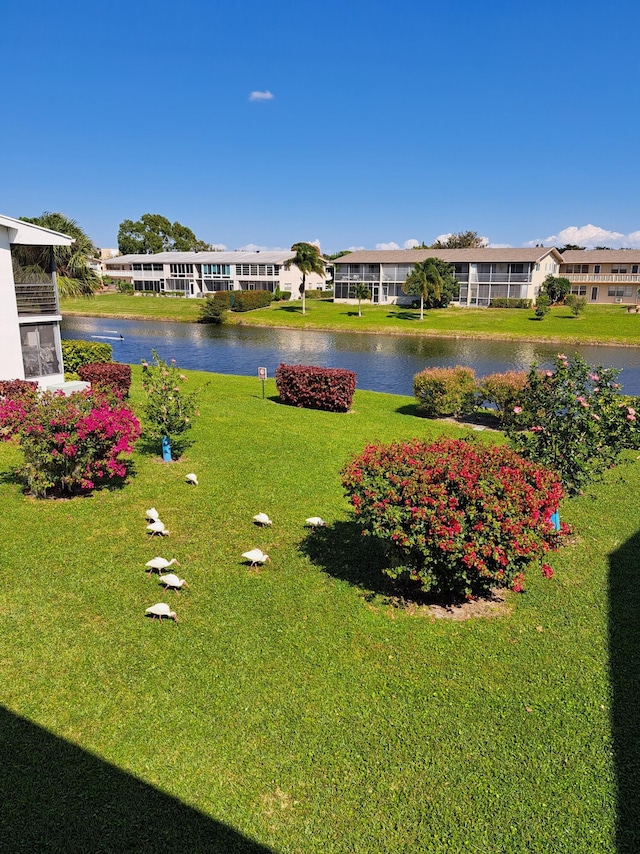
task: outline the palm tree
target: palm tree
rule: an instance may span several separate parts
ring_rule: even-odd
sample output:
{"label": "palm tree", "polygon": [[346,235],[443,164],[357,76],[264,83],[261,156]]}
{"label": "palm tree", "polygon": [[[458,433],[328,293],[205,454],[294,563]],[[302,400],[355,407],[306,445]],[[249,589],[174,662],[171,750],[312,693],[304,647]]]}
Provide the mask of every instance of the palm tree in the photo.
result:
{"label": "palm tree", "polygon": [[441,300],[443,280],[434,262],[438,259],[428,258],[426,260],[415,265],[414,270],[407,278],[403,286],[403,291],[407,294],[420,295],[420,320],[424,320],[424,304],[426,299],[432,302],[437,303]]}
{"label": "palm tree", "polygon": [[302,274],[302,282],[300,286],[300,292],[302,300],[302,310],[303,316],[306,312],[305,301],[305,286],[307,274],[314,273],[320,276],[325,276],[325,263],[320,254],[319,250],[315,245],[303,242],[297,242],[291,247],[291,251],[295,252],[294,257],[288,260],[284,265],[287,270],[293,265],[297,266]]}
{"label": "palm tree", "polygon": [[370,300],[372,295],[369,286],[363,282],[358,282],[353,287],[353,295],[358,301],[358,316],[362,317],[361,306],[361,302],[363,299]]}
{"label": "palm tree", "polygon": [[[75,241],[69,246],[54,246],[53,253],[56,266],[58,293],[62,297],[92,296],[102,285],[100,278],[87,264],[87,259],[98,255],[98,250],[93,242],[76,221],[59,212],[44,212],[42,216],[33,218],[21,217],[24,221],[71,236]],[[21,247],[28,257],[20,258],[20,263],[25,267],[49,269],[49,247]]]}

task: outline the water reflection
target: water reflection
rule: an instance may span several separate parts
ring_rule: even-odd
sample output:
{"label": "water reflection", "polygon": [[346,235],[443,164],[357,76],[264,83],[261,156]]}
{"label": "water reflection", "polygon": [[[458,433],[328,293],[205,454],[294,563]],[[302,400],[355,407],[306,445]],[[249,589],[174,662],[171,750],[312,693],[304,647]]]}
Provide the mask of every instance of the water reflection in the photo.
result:
{"label": "water reflection", "polygon": [[[113,329],[124,336],[124,340],[111,341],[115,360],[133,364],[149,358],[153,348],[166,360],[175,358],[181,367],[230,374],[255,375],[259,366],[265,366],[272,377],[279,363],[305,363],[350,369],[358,374],[358,388],[408,395],[412,394],[412,376],[425,367],[465,365],[473,367],[479,377],[497,371],[527,369],[533,361],[544,367],[549,367],[558,351],[558,344],[451,338],[322,332],[251,327],[217,326],[167,322],[68,317],[62,323],[62,337],[90,340]],[[626,393],[640,395],[640,348],[572,346],[565,350],[569,354],[579,352],[589,363],[622,368],[621,381]]]}

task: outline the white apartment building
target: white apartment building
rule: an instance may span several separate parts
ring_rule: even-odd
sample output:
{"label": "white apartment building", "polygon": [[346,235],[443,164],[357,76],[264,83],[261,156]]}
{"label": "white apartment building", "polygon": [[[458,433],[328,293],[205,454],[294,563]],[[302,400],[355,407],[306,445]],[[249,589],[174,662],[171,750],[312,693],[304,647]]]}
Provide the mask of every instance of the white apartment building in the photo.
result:
{"label": "white apartment building", "polygon": [[563,258],[555,248],[535,248],[508,248],[397,250],[360,250],[338,258],[334,263],[334,297],[337,302],[356,303],[352,290],[355,283],[363,282],[369,286],[373,304],[406,304],[414,298],[405,295],[402,287],[415,265],[433,256],[450,264],[460,287],[458,304],[465,306],[488,306],[494,298],[518,298],[535,300],[546,275],[558,275]]}
{"label": "white apartment building", "polygon": [[559,275],[567,278],[571,283],[571,293],[586,297],[589,303],[619,304],[634,305],[640,296],[640,250],[620,249],[622,250],[569,250],[564,253]]}
{"label": "white apartment building", "polygon": [[[106,274],[112,278],[132,283],[135,291],[141,293],[179,295],[189,297],[201,297],[220,290],[267,290],[273,293],[277,288],[297,299],[303,273],[293,264],[288,270],[285,263],[296,255],[290,250],[251,251],[169,252],[154,254],[120,256],[103,261]],[[306,276],[306,289],[325,288],[326,278],[312,273]]]}
{"label": "white apartment building", "polygon": [[[60,337],[60,314],[56,282],[56,273],[53,246],[67,246],[73,243],[73,238],[48,229],[0,214],[0,380],[24,379],[36,381],[44,388],[65,382]],[[37,268],[32,264],[34,256],[38,259]]]}

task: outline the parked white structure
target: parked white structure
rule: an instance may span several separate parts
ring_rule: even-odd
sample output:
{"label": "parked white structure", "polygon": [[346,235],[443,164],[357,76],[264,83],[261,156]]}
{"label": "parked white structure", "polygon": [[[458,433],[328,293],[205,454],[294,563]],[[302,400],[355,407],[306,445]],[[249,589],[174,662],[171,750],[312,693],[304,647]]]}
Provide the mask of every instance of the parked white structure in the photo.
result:
{"label": "parked white structure", "polygon": [[413,298],[404,294],[402,287],[415,265],[430,257],[434,257],[450,263],[460,286],[459,304],[467,306],[487,306],[496,298],[535,299],[546,276],[559,274],[562,257],[555,248],[506,248],[398,250],[360,250],[338,258],[335,262],[334,286],[335,302],[356,303],[352,287],[361,281],[369,286],[373,304],[409,303]]}
{"label": "parked white structure", "polygon": [[[104,260],[105,272],[109,277],[132,283],[136,293],[169,294],[191,297],[201,297],[220,290],[264,290],[289,292],[294,299],[298,297],[302,276],[301,272],[294,264],[287,270],[286,263],[296,254],[289,250],[255,251],[166,252],[155,254],[133,254]],[[312,273],[306,276],[306,289],[325,288],[326,278]]]}
{"label": "parked white structure", "polygon": [[[44,388],[65,382],[60,339],[60,315],[57,290],[53,246],[69,246],[74,238],[0,214],[0,380],[25,379],[36,381]],[[36,274],[26,262],[28,254],[36,251],[44,260]]]}

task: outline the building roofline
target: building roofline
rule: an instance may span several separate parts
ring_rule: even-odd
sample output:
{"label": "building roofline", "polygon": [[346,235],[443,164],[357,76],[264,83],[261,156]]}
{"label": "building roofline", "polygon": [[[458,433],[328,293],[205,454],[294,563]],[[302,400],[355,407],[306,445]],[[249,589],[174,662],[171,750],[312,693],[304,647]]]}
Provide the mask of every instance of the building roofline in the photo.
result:
{"label": "building roofline", "polygon": [[0,215],[0,226],[6,227],[9,232],[9,242],[15,244],[38,245],[71,245],[75,239],[67,235],[30,223],[4,215]]}

